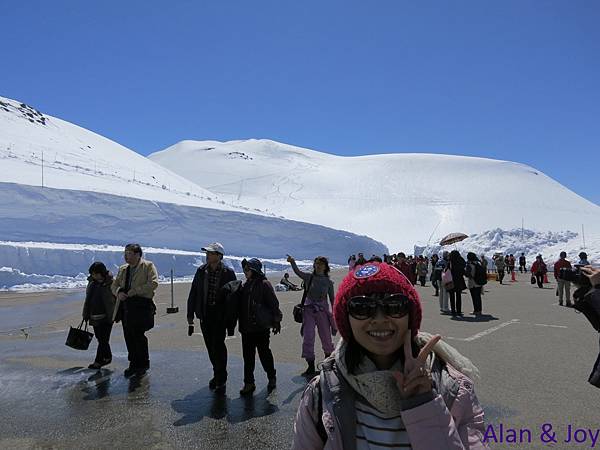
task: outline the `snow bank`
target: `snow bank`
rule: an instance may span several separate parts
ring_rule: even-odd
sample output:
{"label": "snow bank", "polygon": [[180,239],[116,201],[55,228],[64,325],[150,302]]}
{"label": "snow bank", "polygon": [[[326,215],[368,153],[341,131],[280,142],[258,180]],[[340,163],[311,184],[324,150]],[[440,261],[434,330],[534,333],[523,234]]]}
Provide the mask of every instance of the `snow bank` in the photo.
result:
{"label": "snow bank", "polygon": [[470,235],[467,239],[457,244],[443,247],[436,245],[426,247],[414,246],[414,255],[424,254],[428,256],[435,253],[439,254],[444,250],[459,250],[464,256],[469,250],[479,255],[485,254],[490,260],[494,253],[512,254],[517,258],[524,252],[529,266],[540,253],[546,262],[553,262],[558,259],[561,251],[566,251],[569,259],[574,262],[578,261],[577,255],[582,251],[587,251],[590,263],[600,263],[600,234],[594,234],[586,236],[586,244],[584,248],[582,234],[570,231],[551,232],[553,231],[539,232],[527,229],[523,230],[519,229],[505,230],[498,228],[481,233]]}
{"label": "snow bank", "polygon": [[[224,245],[227,253],[235,255],[249,255],[270,259],[282,258],[288,253],[293,254],[299,259],[311,259],[318,255],[328,256],[333,263],[345,263],[349,254],[359,252],[383,254],[388,250],[383,244],[366,237],[321,226],[271,217],[244,213],[147,201],[138,199],[91,192],[51,189],[0,182],[0,236],[6,241],[37,241],[41,242],[107,244],[121,247],[128,242],[138,242],[144,247],[157,247],[198,252],[200,248],[211,242],[218,241]],[[28,254],[21,254],[17,265],[9,264],[0,260],[0,265],[23,269],[27,263]]]}
{"label": "snow bank", "polygon": [[[123,248],[115,246],[82,244],[60,244],[40,242],[0,242],[0,261],[8,266],[0,267],[0,290],[18,290],[27,291],[49,289],[81,288],[87,284],[87,270],[93,261],[102,261],[115,275],[118,268],[123,262]],[[144,257],[154,262],[157,268],[160,282],[170,282],[170,271],[173,270],[176,282],[190,282],[198,266],[205,262],[205,254],[175,250],[144,247]],[[283,258],[277,259],[261,259],[265,272],[275,272],[292,271],[288,262]],[[226,256],[223,262],[238,274],[242,274],[241,261],[252,256]],[[308,270],[313,263],[309,260],[299,260],[297,265]]]}

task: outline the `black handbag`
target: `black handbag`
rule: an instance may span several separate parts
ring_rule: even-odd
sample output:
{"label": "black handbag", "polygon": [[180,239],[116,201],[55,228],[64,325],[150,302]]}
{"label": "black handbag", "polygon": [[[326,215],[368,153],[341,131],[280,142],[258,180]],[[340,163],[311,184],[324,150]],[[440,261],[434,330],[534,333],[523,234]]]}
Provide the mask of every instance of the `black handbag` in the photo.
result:
{"label": "black handbag", "polygon": [[537,282],[536,276],[534,275],[532,275],[531,278],[530,282],[532,283],[530,284],[536,284]]}
{"label": "black handbag", "polygon": [[294,306],[293,311],[293,315],[294,321],[298,323],[302,323],[303,321],[303,316],[304,304],[313,279],[313,278],[312,274],[306,287],[305,287],[302,298],[301,303],[298,304]]}
{"label": "black handbag", "polygon": [[70,328],[65,345],[74,349],[79,350],[87,350],[89,347],[89,345],[93,338],[93,333],[87,331],[88,326],[88,322],[85,320],[85,329],[82,329],[84,321],[83,319],[80,324],[77,328],[70,327]]}

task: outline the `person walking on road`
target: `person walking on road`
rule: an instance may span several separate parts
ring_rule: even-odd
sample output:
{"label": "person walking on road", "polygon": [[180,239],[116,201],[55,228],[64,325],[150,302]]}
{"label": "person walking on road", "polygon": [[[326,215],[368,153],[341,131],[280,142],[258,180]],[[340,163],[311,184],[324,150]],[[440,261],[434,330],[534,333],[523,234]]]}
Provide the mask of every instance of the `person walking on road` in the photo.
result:
{"label": "person walking on road", "polygon": [[109,342],[116,311],[115,308],[116,299],[111,290],[111,286],[113,281],[113,276],[102,262],[94,262],[89,268],[89,275],[82,315],[83,319],[93,326],[95,336],[98,342],[97,352],[94,362],[87,367],[91,369],[99,369],[104,366],[110,364],[112,360],[112,354]]}
{"label": "person walking on road", "polygon": [[482,314],[482,296],[483,284],[479,284],[482,280],[476,279],[476,275],[480,272],[486,274],[485,270],[478,259],[476,254],[470,251],[467,255],[467,264],[465,273],[467,277],[467,285],[470,292],[473,304],[473,313],[476,317]]}
{"label": "person walking on road", "polygon": [[[307,361],[307,368],[302,375],[311,377],[315,372],[315,354],[314,350],[315,336],[315,328],[317,328],[325,357],[329,356],[333,351],[334,347],[332,338],[337,332],[332,315],[334,296],[334,285],[329,276],[330,269],[327,258],[319,256],[314,259],[312,273],[305,272],[299,269],[293,257],[288,255],[287,259],[296,275],[304,281],[304,288],[306,292],[306,298],[304,304],[301,332],[303,337],[302,350],[302,357]],[[329,298],[331,309],[327,300]]]}
{"label": "person walking on road", "polygon": [[158,274],[155,265],[150,261],[143,259],[143,252],[140,244],[129,244],[125,247],[124,256],[126,264],[120,266],[117,276],[114,280],[111,287],[113,294],[117,297],[116,308],[122,310],[121,319],[123,326],[123,332],[128,352],[129,367],[124,371],[124,377],[143,376],[149,368],[150,364],[149,357],[148,340],[144,333],[154,327],[154,316],[157,309],[153,299],[158,285]]}
{"label": "person walking on road", "polygon": [[512,274],[515,270],[515,258],[513,254],[509,254],[509,273],[511,273]]}
{"label": "person walking on road", "polygon": [[498,255],[494,255],[493,259],[496,269],[499,283],[502,284],[504,276],[505,265],[505,261],[503,256],[501,255],[503,254],[496,254]]}
{"label": "person walking on road", "polygon": [[199,318],[200,326],[205,344],[213,370],[213,377],[209,382],[209,388],[223,394],[226,388],[227,374],[227,349],[225,342],[227,331],[227,317],[230,313],[226,300],[226,293],[223,287],[227,284],[236,280],[235,272],[223,264],[224,248],[220,243],[216,242],[203,247],[202,251],[206,252],[206,263],[198,268],[193,279],[188,297],[187,306],[188,336],[192,336],[194,332],[194,318]]}
{"label": "person walking on road", "polygon": [[536,281],[539,288],[541,289],[543,288],[544,276],[547,272],[547,266],[543,260],[542,255],[537,255],[536,259],[531,268],[531,272],[533,276],[535,276]]}
{"label": "person walking on road", "polygon": [[416,269],[419,281],[422,287],[425,287],[428,271],[428,262],[423,256],[419,256],[418,259],[417,266],[416,264]]}
{"label": "person walking on road", "polygon": [[526,265],[526,258],[524,253],[521,253],[520,257],[519,258],[519,269],[520,273],[525,273],[527,272]]}
{"label": "person walking on road", "polygon": [[466,358],[436,335],[420,332],[422,309],[418,294],[409,281],[395,268],[385,263],[369,263],[346,275],[338,291],[335,303],[334,316],[342,337],[333,355],[324,361],[320,373],[307,386],[300,401],[294,425],[292,450],[396,448],[463,450],[481,450],[489,448],[484,441],[485,428],[484,413],[475,393],[473,381],[478,375],[477,368]]}
{"label": "person walking on road", "polygon": [[466,262],[465,261],[457,250],[450,251],[448,269],[451,272],[453,285],[452,289],[448,289],[452,317],[453,316],[463,316],[461,295],[463,290],[466,289],[466,284],[464,280]]}
{"label": "person walking on road", "polygon": [[566,258],[567,254],[564,251],[560,253],[559,260],[555,262],[553,269],[554,269],[554,277],[557,283],[557,290],[559,298],[559,305],[562,306],[563,304],[563,298],[566,297],[566,306],[571,307],[572,305],[570,295],[570,288],[571,282],[563,279],[559,278],[560,270],[562,268],[566,268],[570,269],[572,267],[570,262]]}
{"label": "person walking on road", "polygon": [[261,364],[267,375],[268,381],[267,389],[270,391],[276,388],[276,372],[273,355],[270,348],[270,329],[277,335],[281,330],[282,313],[279,308],[279,303],[271,283],[267,280],[262,270],[262,263],[256,258],[242,261],[242,266],[246,280],[242,288],[238,311],[239,329],[241,335],[244,364],[244,386],[240,391],[240,395],[250,395],[256,390],[254,374],[256,354],[257,350]]}
{"label": "person walking on road", "polygon": [[439,305],[441,314],[450,314],[449,303],[449,294],[442,280],[442,276],[448,266],[449,251],[444,251],[436,266],[436,271],[439,271],[439,279],[438,283],[439,287]]}

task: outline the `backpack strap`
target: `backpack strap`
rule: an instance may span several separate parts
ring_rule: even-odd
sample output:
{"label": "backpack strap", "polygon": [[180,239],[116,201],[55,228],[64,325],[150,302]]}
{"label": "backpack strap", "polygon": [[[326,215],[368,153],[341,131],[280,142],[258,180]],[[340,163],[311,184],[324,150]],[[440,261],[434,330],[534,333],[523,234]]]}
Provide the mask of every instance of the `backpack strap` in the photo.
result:
{"label": "backpack strap", "polygon": [[323,412],[323,407],[322,398],[321,385],[320,380],[316,385],[313,395],[314,395],[313,406],[316,402],[317,406],[317,419],[318,419],[316,428],[319,435],[324,444],[327,440],[327,434],[323,422],[322,418]]}
{"label": "backpack strap", "polygon": [[449,411],[450,410],[458,394],[460,387],[459,383],[456,380],[451,374],[446,363],[438,357],[435,357],[431,371],[432,379],[434,386],[439,394],[440,393]]}
{"label": "backpack strap", "polygon": [[301,301],[301,305],[303,308],[307,297],[308,292],[310,289],[313,279],[313,275],[311,274],[307,285],[305,287]]}
{"label": "backpack strap", "polygon": [[346,450],[356,450],[356,421],[355,398],[353,390],[351,390],[343,378],[338,377],[334,358],[328,358],[321,364],[321,373],[319,379],[319,388],[321,396],[321,400],[319,404],[321,408],[321,412],[318,420],[322,423],[323,402],[332,406],[336,424],[339,430],[342,438],[343,448]]}

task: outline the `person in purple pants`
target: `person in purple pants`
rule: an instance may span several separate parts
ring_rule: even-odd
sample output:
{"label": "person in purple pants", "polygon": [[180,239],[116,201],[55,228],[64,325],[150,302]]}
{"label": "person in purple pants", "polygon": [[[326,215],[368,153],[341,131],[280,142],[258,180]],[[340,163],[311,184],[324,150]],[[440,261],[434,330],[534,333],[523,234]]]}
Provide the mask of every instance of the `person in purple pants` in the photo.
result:
{"label": "person in purple pants", "polygon": [[329,276],[329,267],[327,257],[319,256],[314,259],[312,273],[301,271],[292,256],[288,255],[287,260],[298,277],[304,281],[304,288],[307,292],[303,313],[303,322],[301,333],[303,337],[302,356],[307,362],[308,366],[302,376],[311,376],[316,374],[314,345],[315,341],[315,328],[317,329],[325,357],[329,356],[334,350],[332,338],[337,332],[332,316],[333,304],[335,296],[333,282]]}

